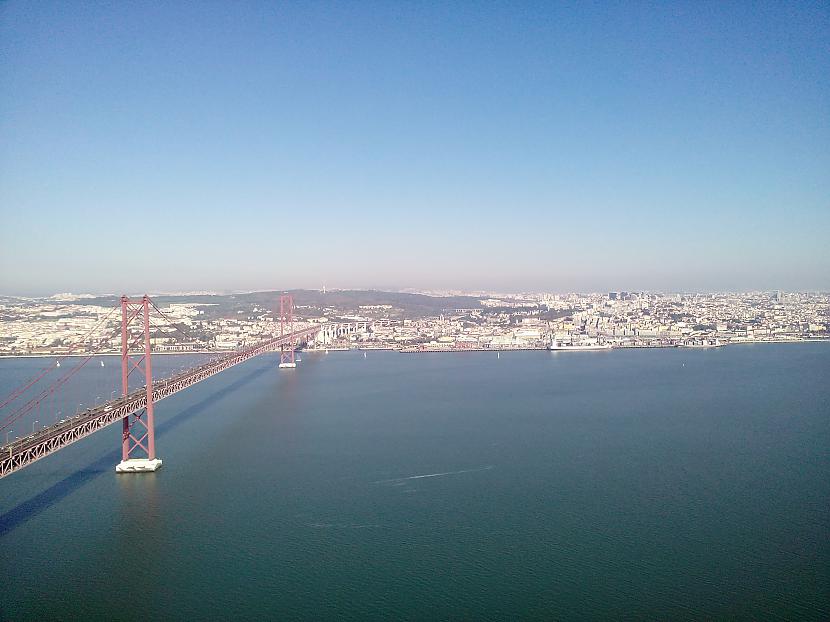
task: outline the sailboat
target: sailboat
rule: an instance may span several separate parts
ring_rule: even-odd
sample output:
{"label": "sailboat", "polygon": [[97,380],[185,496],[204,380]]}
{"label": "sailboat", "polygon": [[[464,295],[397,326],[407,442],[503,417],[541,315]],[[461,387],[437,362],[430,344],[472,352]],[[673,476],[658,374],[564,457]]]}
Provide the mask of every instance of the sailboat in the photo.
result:
{"label": "sailboat", "polygon": [[365,352],[363,354],[365,359],[367,357],[367,353]]}
{"label": "sailboat", "polygon": [[103,360],[101,361],[100,362],[101,367],[104,367],[104,361]]}
{"label": "sailboat", "polygon": [[56,367],[58,367],[59,369],[60,365],[60,361],[57,361],[56,363]]}
{"label": "sailboat", "polygon": [[497,359],[500,359],[500,354],[501,353],[497,352]]}

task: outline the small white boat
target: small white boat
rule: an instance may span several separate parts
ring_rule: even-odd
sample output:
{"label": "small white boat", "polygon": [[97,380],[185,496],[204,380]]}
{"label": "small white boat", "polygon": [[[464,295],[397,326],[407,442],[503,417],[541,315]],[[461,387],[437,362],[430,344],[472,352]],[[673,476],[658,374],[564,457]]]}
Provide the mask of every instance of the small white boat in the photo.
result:
{"label": "small white boat", "polygon": [[58,367],[59,369],[60,365],[60,361],[57,361],[56,363],[56,367]]}
{"label": "small white boat", "polygon": [[572,345],[552,345],[548,347],[549,350],[554,351],[588,351],[607,350],[611,350],[612,348],[611,344],[576,344]]}

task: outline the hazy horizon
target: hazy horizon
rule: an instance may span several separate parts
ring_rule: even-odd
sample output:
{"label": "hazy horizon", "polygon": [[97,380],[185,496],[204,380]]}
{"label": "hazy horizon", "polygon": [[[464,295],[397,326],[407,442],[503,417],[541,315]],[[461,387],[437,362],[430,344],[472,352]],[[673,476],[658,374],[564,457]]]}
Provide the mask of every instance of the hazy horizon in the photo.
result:
{"label": "hazy horizon", "polygon": [[318,288],[526,291],[829,291],[830,279],[830,5],[825,3],[556,5],[545,3],[166,4],[38,3],[0,3],[0,290],[10,295],[44,295],[72,291],[168,291]]}
{"label": "hazy horizon", "polygon": [[[752,289],[742,290],[680,290],[626,289],[620,288],[603,290],[589,289],[557,290],[534,289],[526,290],[509,290],[497,289],[487,290],[427,288],[359,287],[327,287],[326,292],[381,292],[425,295],[438,297],[445,296],[457,296],[504,295],[509,296],[550,294],[555,295],[601,295],[624,292],[641,294],[684,295],[703,295],[773,293],[777,291],[784,293],[811,294],[826,294],[830,292],[819,290]],[[27,294],[0,292],[0,296],[15,298],[48,299],[53,298],[57,301],[63,300],[60,296],[83,298],[97,298],[122,295],[133,296],[143,295],[171,297],[179,296],[183,297],[205,295],[226,296],[274,292],[322,291],[322,288],[305,287],[291,288],[239,289],[233,290],[147,290],[55,292],[39,294]]]}

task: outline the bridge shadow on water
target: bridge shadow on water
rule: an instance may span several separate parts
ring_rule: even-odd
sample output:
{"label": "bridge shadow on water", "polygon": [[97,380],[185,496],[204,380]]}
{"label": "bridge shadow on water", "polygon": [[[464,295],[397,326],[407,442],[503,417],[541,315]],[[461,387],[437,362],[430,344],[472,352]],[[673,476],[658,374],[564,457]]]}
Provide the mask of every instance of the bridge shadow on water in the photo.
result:
{"label": "bridge shadow on water", "polygon": [[[121,449],[116,449],[101,456],[91,463],[66,477],[30,499],[21,503],[0,516],[0,537],[4,536],[24,522],[57,503],[90,481],[104,473],[114,473],[114,465],[121,460]],[[200,414],[219,399],[238,390],[274,367],[269,365],[263,365],[230,384],[214,392],[156,427],[156,437],[160,437]]]}

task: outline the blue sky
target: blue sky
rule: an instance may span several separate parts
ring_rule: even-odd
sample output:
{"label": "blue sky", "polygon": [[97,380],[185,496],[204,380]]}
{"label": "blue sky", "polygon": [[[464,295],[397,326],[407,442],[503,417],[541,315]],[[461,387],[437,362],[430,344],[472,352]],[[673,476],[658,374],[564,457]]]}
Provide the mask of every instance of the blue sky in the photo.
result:
{"label": "blue sky", "polygon": [[830,290],[830,6],[826,3],[355,2],[33,3],[0,3],[0,292],[225,290],[306,287],[395,287],[518,290]]}

